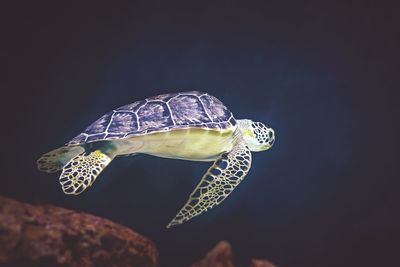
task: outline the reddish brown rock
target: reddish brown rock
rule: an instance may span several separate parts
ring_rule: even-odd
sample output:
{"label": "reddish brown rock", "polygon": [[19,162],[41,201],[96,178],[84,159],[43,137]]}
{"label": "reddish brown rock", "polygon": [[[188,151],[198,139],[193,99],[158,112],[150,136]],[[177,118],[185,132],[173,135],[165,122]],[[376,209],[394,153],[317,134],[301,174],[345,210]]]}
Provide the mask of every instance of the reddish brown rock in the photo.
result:
{"label": "reddish brown rock", "polygon": [[157,259],[158,253],[153,242],[124,226],[114,223],[109,220],[83,213],[47,205],[33,205],[23,203],[0,196],[0,264],[7,264],[7,266],[52,266],[75,267],[105,266],[109,267],[124,266],[143,266],[148,267],[157,266]]}
{"label": "reddish brown rock", "polygon": [[224,241],[220,241],[212,250],[207,253],[203,259],[191,265],[191,267],[234,267],[232,260],[232,255],[233,257],[231,245],[228,242]]}
{"label": "reddish brown rock", "polygon": [[260,259],[253,259],[252,258],[251,263],[249,267],[276,267],[276,265],[275,265],[269,261],[268,260]]}
{"label": "reddish brown rock", "polygon": [[[234,267],[233,260],[233,256],[231,244],[226,241],[220,241],[214,248],[205,255],[203,259],[191,265],[191,267]],[[276,267],[276,265],[272,264],[270,261],[262,259],[252,259],[249,267]]]}

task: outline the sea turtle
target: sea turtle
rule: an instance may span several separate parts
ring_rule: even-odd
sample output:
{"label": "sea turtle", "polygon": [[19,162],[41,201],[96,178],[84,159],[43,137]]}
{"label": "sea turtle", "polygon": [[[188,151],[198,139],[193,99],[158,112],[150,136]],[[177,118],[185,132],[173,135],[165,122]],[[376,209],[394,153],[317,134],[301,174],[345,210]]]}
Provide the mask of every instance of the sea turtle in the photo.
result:
{"label": "sea turtle", "polygon": [[251,163],[251,151],[260,151],[269,149],[274,143],[274,131],[263,124],[246,119],[236,120],[224,104],[215,97],[206,93],[195,91],[172,93],[155,96],[120,107],[106,114],[92,124],[83,132],[61,147],[45,154],[37,161],[39,170],[47,172],[55,172],[63,169],[59,180],[65,194],[79,194],[92,184],[101,171],[117,156],[131,155],[142,153],[160,157],[200,161],[214,161],[213,165],[206,172],[186,203],[167,227],[182,223],[221,203],[243,179],[250,169]]}

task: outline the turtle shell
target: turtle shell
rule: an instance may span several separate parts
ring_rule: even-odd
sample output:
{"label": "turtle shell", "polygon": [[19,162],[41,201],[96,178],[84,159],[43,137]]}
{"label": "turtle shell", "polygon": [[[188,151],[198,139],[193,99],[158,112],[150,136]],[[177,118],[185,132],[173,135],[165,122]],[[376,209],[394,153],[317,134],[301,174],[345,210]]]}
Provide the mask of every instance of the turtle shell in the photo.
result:
{"label": "turtle shell", "polygon": [[203,92],[193,91],[187,92],[165,94],[152,97],[123,106],[104,115],[92,124],[83,132],[71,140],[67,145],[74,145],[98,141],[124,138],[133,135],[139,135],[185,128],[196,128],[225,129],[236,125],[236,121],[231,112],[226,108],[224,104],[215,97]]}

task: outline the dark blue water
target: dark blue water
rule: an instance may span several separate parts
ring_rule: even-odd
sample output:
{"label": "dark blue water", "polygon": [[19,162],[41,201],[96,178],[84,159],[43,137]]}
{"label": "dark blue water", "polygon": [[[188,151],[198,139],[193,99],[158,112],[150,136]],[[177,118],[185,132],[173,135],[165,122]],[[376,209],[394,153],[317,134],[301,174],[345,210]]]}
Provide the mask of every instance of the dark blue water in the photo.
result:
{"label": "dark blue water", "polygon": [[[186,266],[200,257],[218,241],[224,239],[232,243],[237,261],[246,262],[250,257],[267,258],[281,266],[389,266],[396,257],[399,230],[398,191],[400,184],[398,177],[398,101],[395,92],[398,88],[398,30],[394,7],[382,3],[346,1],[326,1],[282,3],[265,1],[237,5],[229,1],[198,2],[192,5],[143,1],[124,6],[113,4],[39,4],[32,2],[4,9],[1,53],[2,77],[2,170],[0,192],[23,200],[50,203],[103,216],[129,226],[154,240],[159,247],[161,266]],[[248,176],[223,204],[183,225],[169,230],[164,228],[183,204],[209,165],[205,163],[163,159],[147,156],[120,158],[112,162],[89,190],[76,197],[64,196],[58,182],[58,174],[49,175],[36,171],[35,161],[42,154],[67,142],[103,114],[117,107],[154,95],[184,90],[202,90],[216,96],[228,106],[238,119],[245,118],[263,122],[275,129],[276,141],[272,150],[253,154],[253,166]]]}

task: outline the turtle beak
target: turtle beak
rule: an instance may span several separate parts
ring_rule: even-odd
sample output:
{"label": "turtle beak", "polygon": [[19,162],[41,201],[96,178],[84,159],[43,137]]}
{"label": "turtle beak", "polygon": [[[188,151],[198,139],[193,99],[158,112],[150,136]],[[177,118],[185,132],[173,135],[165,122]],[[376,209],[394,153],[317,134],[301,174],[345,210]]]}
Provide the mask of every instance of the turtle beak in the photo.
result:
{"label": "turtle beak", "polygon": [[275,133],[273,129],[272,128],[268,128],[268,138],[267,145],[268,143],[268,148],[272,147],[275,141]]}

